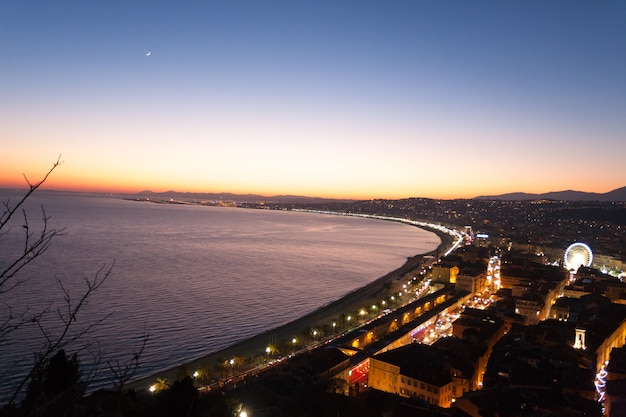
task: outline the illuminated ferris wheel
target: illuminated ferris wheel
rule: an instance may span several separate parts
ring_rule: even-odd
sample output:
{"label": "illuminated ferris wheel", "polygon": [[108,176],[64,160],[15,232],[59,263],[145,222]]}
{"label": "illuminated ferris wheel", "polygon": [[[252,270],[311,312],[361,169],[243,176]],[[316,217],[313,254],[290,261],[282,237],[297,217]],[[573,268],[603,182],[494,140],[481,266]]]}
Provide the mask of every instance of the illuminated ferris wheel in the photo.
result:
{"label": "illuminated ferris wheel", "polygon": [[590,247],[584,243],[576,242],[569,246],[566,250],[564,255],[564,259],[565,267],[569,270],[577,270],[581,266],[590,267],[592,263],[593,256]]}

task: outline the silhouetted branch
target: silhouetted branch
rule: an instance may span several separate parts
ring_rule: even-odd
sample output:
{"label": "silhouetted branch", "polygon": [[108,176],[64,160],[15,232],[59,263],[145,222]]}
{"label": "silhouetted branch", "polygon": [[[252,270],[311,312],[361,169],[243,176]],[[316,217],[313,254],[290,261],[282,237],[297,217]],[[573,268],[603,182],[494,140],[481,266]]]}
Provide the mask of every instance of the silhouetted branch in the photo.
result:
{"label": "silhouetted branch", "polygon": [[118,360],[108,362],[108,369],[112,372],[114,381],[114,386],[117,391],[122,391],[124,387],[134,376],[140,364],[140,360],[150,335],[144,330],[144,334],[142,338],[142,343],[138,351],[134,352],[132,357],[129,361],[122,365]]}
{"label": "silhouetted branch", "polygon": [[[16,386],[10,399],[9,404],[13,403],[28,381],[34,376],[38,369],[42,368],[56,352],[76,342],[109,317],[113,313],[109,313],[97,320],[88,322],[76,331],[70,331],[76,326],[77,318],[79,312],[86,302],[93,294],[108,278],[114,266],[114,262],[110,267],[103,266],[98,271],[93,279],[83,278],[87,288],[81,293],[76,302],[72,302],[72,298],[71,294],[57,277],[57,281],[64,294],[64,303],[63,308],[57,309],[57,315],[62,325],[54,334],[44,326],[40,317],[32,322],[38,327],[45,342],[41,349],[35,355],[34,364],[30,371]],[[48,308],[41,314],[42,316],[51,309]]]}
{"label": "silhouetted branch", "polygon": [[15,206],[11,207],[9,200],[3,203],[5,209],[0,217],[0,230],[3,230],[5,226],[10,220],[15,213],[23,206],[25,202],[47,179],[56,168],[64,162],[60,160],[61,156],[60,155],[49,170],[39,182],[33,184],[24,176],[28,185],[29,185],[29,189],[26,193]]}
{"label": "silhouetted branch", "polygon": [[16,276],[22,268],[23,268],[46,251],[55,237],[63,234],[64,229],[50,229],[48,223],[49,219],[43,207],[41,207],[42,215],[42,224],[41,229],[36,235],[32,230],[26,210],[23,207],[26,201],[46,180],[53,171],[57,167],[62,163],[59,156],[57,160],[46,174],[43,179],[36,183],[31,183],[27,180],[29,189],[21,199],[13,206],[9,200],[3,202],[4,209],[0,217],[0,236],[5,235],[8,231],[9,223],[19,210],[21,209],[23,216],[23,222],[21,226],[24,234],[24,241],[21,252],[11,261],[7,260],[6,266],[0,272],[0,295],[8,292],[27,281],[27,279],[20,280]]}
{"label": "silhouetted branch", "polygon": [[[45,320],[54,314],[53,310],[56,303],[52,301],[45,307],[33,313],[27,306],[16,312],[15,300],[2,300],[4,313],[0,321],[0,341],[7,340],[11,334],[21,328],[29,325],[39,329],[43,344],[40,350],[34,353],[34,361],[27,375],[20,379],[13,388],[8,404],[13,404],[29,382],[38,376],[55,354],[69,345],[76,349],[81,349],[76,343],[98,325],[109,317],[110,313],[97,320],[79,321],[79,314],[88,300],[107,280],[114,266],[114,262],[109,266],[104,265],[98,270],[93,278],[84,277],[85,289],[77,295],[70,292],[59,278],[55,278],[63,294],[63,303],[56,308],[56,320]],[[49,222],[50,218],[41,206],[41,223],[34,228],[24,207],[26,202],[62,162],[60,156],[40,181],[32,182],[24,175],[28,188],[24,195],[13,205],[10,200],[2,202],[3,211],[0,215],[0,238],[5,237],[20,211],[23,215],[18,227],[23,236],[15,256],[7,255],[10,259],[0,259],[2,266],[0,270],[0,297],[28,281],[28,278],[22,278],[19,274],[24,268],[48,250],[54,238],[64,233],[64,229],[55,229],[50,227]],[[99,349],[94,357],[92,379],[103,359]],[[83,344],[83,349],[87,348],[90,344]]]}

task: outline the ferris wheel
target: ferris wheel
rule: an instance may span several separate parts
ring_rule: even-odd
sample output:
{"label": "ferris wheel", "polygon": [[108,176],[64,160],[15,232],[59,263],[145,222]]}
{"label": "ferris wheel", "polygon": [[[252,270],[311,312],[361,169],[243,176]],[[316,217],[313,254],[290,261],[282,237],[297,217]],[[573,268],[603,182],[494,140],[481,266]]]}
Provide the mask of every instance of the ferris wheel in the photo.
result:
{"label": "ferris wheel", "polygon": [[565,266],[568,270],[572,270],[576,271],[581,266],[590,267],[592,263],[593,255],[591,250],[589,246],[584,243],[576,242],[569,246],[566,250],[564,256],[564,260]]}

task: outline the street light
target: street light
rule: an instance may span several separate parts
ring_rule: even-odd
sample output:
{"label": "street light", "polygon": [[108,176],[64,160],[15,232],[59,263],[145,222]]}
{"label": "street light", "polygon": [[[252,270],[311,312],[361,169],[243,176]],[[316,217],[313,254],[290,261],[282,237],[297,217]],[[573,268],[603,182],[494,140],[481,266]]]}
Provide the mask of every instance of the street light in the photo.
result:
{"label": "street light", "polygon": [[312,334],[313,334],[314,341],[316,340],[317,332],[318,334],[317,330],[313,330]]}
{"label": "street light", "polygon": [[266,350],[266,362],[269,362],[269,355],[271,351],[271,350],[270,346],[267,346],[265,352]]}
{"label": "street light", "polygon": [[293,345],[292,353],[296,352],[295,351],[295,347],[297,342],[297,339],[294,337],[292,340],[292,347]]}

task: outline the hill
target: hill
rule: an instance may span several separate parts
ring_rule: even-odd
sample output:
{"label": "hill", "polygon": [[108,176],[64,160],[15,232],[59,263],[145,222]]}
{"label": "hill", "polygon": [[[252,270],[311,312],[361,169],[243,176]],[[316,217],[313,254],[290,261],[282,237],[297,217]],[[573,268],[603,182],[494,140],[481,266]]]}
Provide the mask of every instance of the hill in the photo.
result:
{"label": "hill", "polygon": [[593,193],[570,190],[551,192],[540,194],[535,194],[519,192],[488,196],[479,196],[474,198],[480,200],[499,200],[516,201],[539,200],[574,201],[582,201],[619,202],[626,201],[626,186],[606,193]]}

